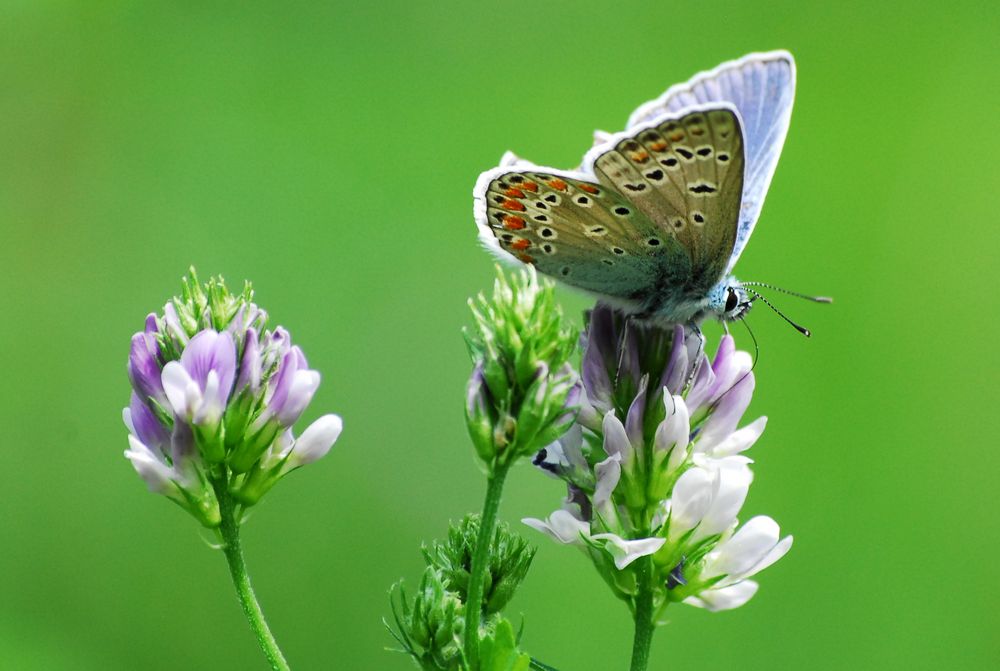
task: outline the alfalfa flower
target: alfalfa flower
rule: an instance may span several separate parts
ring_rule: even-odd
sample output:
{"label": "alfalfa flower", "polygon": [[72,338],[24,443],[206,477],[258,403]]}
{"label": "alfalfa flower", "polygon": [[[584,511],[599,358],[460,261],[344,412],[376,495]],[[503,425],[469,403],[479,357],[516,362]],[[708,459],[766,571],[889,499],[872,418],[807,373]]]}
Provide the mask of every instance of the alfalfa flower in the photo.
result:
{"label": "alfalfa flower", "polygon": [[166,495],[194,515],[206,527],[219,525],[219,505],[212,484],[214,473],[226,473],[228,492],[245,507],[254,504],[277,480],[295,468],[322,457],[340,434],[341,420],[333,414],[318,419],[296,439],[291,428],[309,404],[319,384],[319,372],[309,369],[305,356],[283,328],[266,329],[267,314],[253,303],[249,284],[238,294],[231,294],[221,279],[212,279],[202,287],[192,270],[184,282],[183,294],[167,303],[162,315],[149,314],[144,329],[133,336],[127,366],[133,389],[130,402],[122,414],[130,435],[126,455],[152,491]]}
{"label": "alfalfa flower", "polygon": [[566,483],[569,493],[562,507],[544,520],[528,519],[523,521],[562,543],[576,545],[586,552],[613,591],[628,604],[636,620],[637,631],[651,629],[668,603],[680,601],[717,611],[742,605],[756,592],[757,584],[747,578],[779,559],[791,547],[791,536],[781,538],[777,524],[767,517],[756,517],[739,528],[737,518],[752,482],[751,460],[743,454],[759,439],[767,421],[762,417],[740,427],[754,388],[751,357],[736,349],[731,335],[724,336],[712,361],[702,352],[702,334],[680,326],[665,328],[629,319],[600,304],[590,312],[583,357],[584,402],[575,428],[537,454],[533,463]]}
{"label": "alfalfa flower", "polygon": [[554,299],[554,285],[548,281],[539,282],[533,267],[507,276],[499,270],[492,296],[479,295],[475,301],[469,300],[476,326],[464,334],[474,365],[474,370],[467,386],[466,414],[469,431],[478,455],[490,469],[508,466],[521,457],[530,456],[559,437],[571,426],[576,413],[580,390],[578,377],[568,360],[576,348],[577,332],[565,320]]}
{"label": "alfalfa flower", "polygon": [[288,668],[254,598],[242,559],[238,530],[247,508],[255,504],[276,482],[292,470],[325,456],[342,431],[341,418],[331,413],[318,418],[297,439],[292,428],[312,400],[321,379],[318,372],[310,368],[304,354],[283,328],[268,329],[267,314],[251,301],[253,294],[248,282],[240,293],[231,293],[220,277],[201,285],[192,269],[184,280],[182,294],[165,304],[162,314],[149,314],[143,330],[133,335],[127,366],[133,392],[122,416],[129,431],[127,457],[151,491],[165,495],[219,535],[243,607],[273,669]]}

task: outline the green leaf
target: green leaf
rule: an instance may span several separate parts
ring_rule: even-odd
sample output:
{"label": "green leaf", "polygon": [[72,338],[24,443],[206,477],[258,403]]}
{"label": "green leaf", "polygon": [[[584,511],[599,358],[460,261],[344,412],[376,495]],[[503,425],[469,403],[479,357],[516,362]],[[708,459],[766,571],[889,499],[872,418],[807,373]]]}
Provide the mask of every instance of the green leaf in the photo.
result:
{"label": "green leaf", "polygon": [[480,639],[480,671],[528,671],[531,666],[531,657],[517,649],[513,628],[509,621],[502,619],[498,623],[491,634]]}

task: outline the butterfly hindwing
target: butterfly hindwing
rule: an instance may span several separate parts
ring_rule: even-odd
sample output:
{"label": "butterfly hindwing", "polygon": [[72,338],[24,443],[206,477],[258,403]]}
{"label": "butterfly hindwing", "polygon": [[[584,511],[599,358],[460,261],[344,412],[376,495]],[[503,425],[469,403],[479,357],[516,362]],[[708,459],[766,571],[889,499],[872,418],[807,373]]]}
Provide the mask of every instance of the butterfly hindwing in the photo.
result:
{"label": "butterfly hindwing", "polygon": [[667,235],[624,197],[605,185],[585,175],[532,166],[518,165],[510,169],[498,168],[483,175],[476,190],[480,228],[487,245],[565,283],[623,304],[639,308],[664,281],[679,281],[689,273],[687,255],[671,236]]}
{"label": "butterfly hindwing", "polygon": [[663,233],[676,239],[689,255],[691,274],[684,289],[695,294],[707,292],[723,275],[735,243],[744,171],[743,135],[736,111],[727,105],[693,108],[681,113],[667,113],[649,122],[612,137],[605,143],[592,149],[585,159],[584,166],[591,169],[601,184],[618,191]]}
{"label": "butterfly hindwing", "polygon": [[696,105],[724,102],[730,103],[737,109],[743,123],[746,149],[746,175],[743,186],[742,209],[736,240],[726,271],[731,270],[746,244],[760,214],[789,126],[795,91],[795,65],[791,54],[785,51],[772,52],[750,54],[738,60],[724,63],[711,71],[699,74],[687,82],[670,87],[662,96],[639,107],[629,118],[628,128],[638,126],[669,112],[678,112]]}

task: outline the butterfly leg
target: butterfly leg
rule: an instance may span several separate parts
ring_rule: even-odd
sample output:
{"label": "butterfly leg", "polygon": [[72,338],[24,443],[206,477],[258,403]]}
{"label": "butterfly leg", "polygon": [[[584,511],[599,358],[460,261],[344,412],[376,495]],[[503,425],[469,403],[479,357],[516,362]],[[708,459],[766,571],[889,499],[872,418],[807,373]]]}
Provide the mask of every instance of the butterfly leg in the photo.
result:
{"label": "butterfly leg", "polygon": [[615,381],[614,382],[616,388],[619,384],[619,380],[624,358],[627,341],[628,330],[631,318],[630,315],[626,314],[623,321],[622,332],[619,342],[618,349],[619,355],[616,367]]}
{"label": "butterfly leg", "polygon": [[[686,325],[685,330],[689,332],[699,340],[698,353],[700,354],[704,352],[706,342],[706,338],[703,333],[698,324],[692,321]],[[699,362],[692,368],[684,387],[685,390],[689,390],[692,384],[700,366],[705,365],[707,360],[703,357],[699,356],[695,359]]]}

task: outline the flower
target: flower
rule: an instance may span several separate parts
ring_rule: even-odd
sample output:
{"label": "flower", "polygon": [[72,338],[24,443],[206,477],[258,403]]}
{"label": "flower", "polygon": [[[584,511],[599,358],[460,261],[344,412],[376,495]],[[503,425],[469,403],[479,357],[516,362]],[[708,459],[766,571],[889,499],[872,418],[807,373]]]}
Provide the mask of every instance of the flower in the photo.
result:
{"label": "flower", "polygon": [[566,324],[554,298],[554,285],[548,281],[539,281],[532,267],[512,275],[509,279],[499,270],[492,297],[481,294],[470,304],[476,326],[464,334],[475,366],[466,389],[466,416],[469,433],[479,457],[491,468],[508,466],[519,458],[533,455],[542,447],[556,440],[571,426],[577,410],[581,389],[578,378],[568,360],[575,348],[577,333]]}
{"label": "flower", "polygon": [[785,555],[792,545],[792,536],[787,536],[779,539],[780,531],[776,522],[768,516],[758,516],[749,520],[734,534],[723,540],[707,555],[698,579],[709,587],[702,589],[693,588],[694,594],[684,599],[685,603],[715,611],[735,608],[741,606],[755,594],[758,588],[757,582],[746,579],[772,564]]}
{"label": "flower", "polygon": [[767,423],[764,416],[740,428],[754,388],[751,356],[736,349],[732,336],[724,335],[712,360],[704,354],[701,333],[679,326],[664,328],[626,318],[609,307],[600,304],[590,312],[583,351],[581,408],[574,428],[536,454],[532,463],[567,484],[568,495],[561,508],[544,520],[526,518],[523,522],[562,543],[576,545],[585,551],[617,595],[634,606],[639,588],[635,561],[649,556],[653,571],[654,603],[659,610],[676,601],[715,610],[738,607],[754,595],[758,586],[748,578],[780,558],[791,546],[791,536],[779,539],[778,526],[768,517],[755,517],[740,528],[737,519],[752,482],[751,460],[743,454],[759,439]]}
{"label": "flower", "polygon": [[319,418],[296,439],[292,428],[315,395],[320,378],[284,329],[267,330],[267,314],[252,302],[252,291],[247,284],[241,294],[231,294],[220,277],[200,286],[193,269],[185,279],[183,293],[165,305],[162,316],[149,314],[143,330],[133,336],[127,365],[133,393],[122,417],[129,431],[129,449],[124,453],[151,491],[165,495],[189,511],[205,526],[216,527],[221,519],[215,485],[222,477],[230,494],[246,507],[252,505],[286,473],[323,456],[337,439],[343,426],[340,417],[331,414]]}

